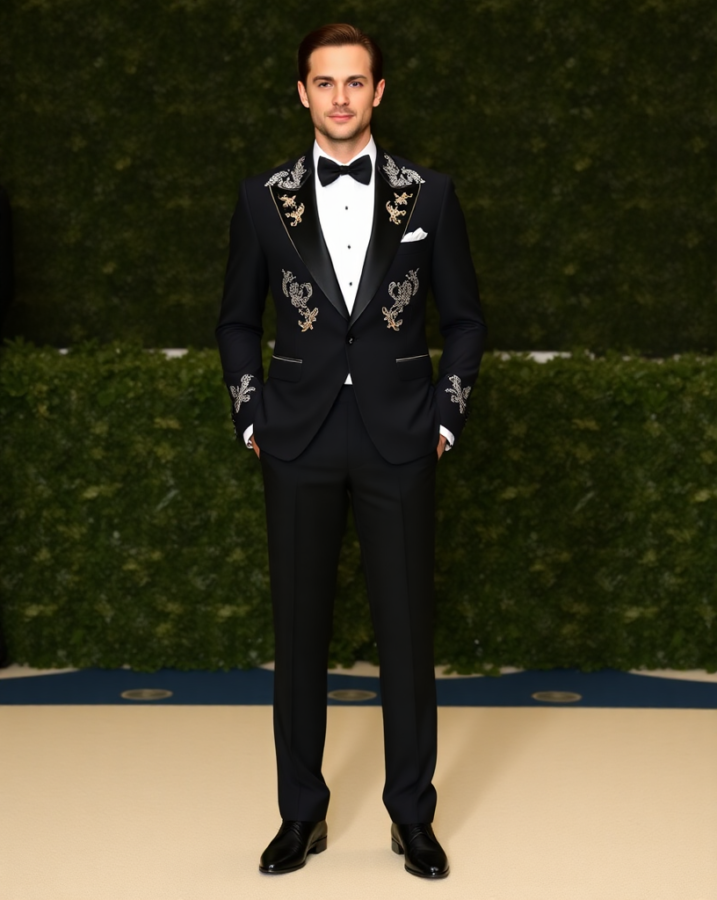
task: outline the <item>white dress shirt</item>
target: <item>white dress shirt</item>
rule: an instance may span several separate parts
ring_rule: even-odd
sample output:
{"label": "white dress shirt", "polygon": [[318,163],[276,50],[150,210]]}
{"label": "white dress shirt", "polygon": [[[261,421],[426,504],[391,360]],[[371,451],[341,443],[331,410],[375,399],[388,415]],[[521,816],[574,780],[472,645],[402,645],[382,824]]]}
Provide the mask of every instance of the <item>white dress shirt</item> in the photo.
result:
{"label": "white dress shirt", "polygon": [[[330,184],[323,187],[317,173],[315,180],[316,198],[320,224],[338,282],[350,316],[354,304],[372,229],[374,202],[374,189],[376,146],[372,136],[366,147],[348,162],[342,163],[322,151],[315,141],[313,151],[314,171],[318,172],[318,160],[323,156],[340,165],[348,165],[366,154],[371,160],[371,180],[367,186],[350,176],[340,176]],[[350,372],[344,384],[352,384]]]}
{"label": "white dress shirt", "polygon": [[[351,160],[343,163],[331,157],[314,144],[313,155],[315,171],[322,156],[340,165],[348,165],[363,156],[369,156],[371,163],[371,180],[366,186],[349,175],[340,176],[329,185],[323,186],[317,174],[315,181],[315,187],[319,219],[324,237],[349,314],[352,312],[370,238],[373,223],[375,166],[377,150],[372,136],[365,148]],[[350,375],[346,383],[351,383]]]}

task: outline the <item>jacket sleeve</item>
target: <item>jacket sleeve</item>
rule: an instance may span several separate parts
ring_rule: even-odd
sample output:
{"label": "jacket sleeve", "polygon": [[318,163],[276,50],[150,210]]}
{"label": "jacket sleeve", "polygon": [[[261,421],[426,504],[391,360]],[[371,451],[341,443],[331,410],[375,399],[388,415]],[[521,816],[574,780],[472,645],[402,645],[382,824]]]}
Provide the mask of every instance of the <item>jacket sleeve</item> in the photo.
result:
{"label": "jacket sleeve", "polygon": [[251,425],[260,402],[263,385],[261,342],[263,331],[262,320],[269,282],[266,259],[253,222],[248,197],[247,186],[245,181],[241,187],[239,199],[230,226],[230,249],[219,320],[216,333],[225,381],[232,402],[232,418],[237,438],[241,440],[243,431]]}
{"label": "jacket sleeve", "polygon": [[465,221],[451,180],[447,179],[434,246],[432,287],[440,319],[440,329],[444,339],[444,347],[435,388],[440,424],[451,431],[457,441],[466,422],[468,410],[468,397],[477,378],[484,347],[487,330],[480,303],[477,281],[471,257]]}

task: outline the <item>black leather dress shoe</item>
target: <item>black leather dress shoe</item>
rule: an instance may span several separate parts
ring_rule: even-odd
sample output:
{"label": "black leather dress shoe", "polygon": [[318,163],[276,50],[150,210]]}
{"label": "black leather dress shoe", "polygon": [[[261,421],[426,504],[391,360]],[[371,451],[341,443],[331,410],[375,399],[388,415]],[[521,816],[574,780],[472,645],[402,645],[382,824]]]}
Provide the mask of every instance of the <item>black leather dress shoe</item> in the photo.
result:
{"label": "black leather dress shoe", "polygon": [[327,821],[315,822],[307,822],[284,820],[279,831],[261,856],[259,870],[267,874],[281,874],[297,870],[304,867],[308,853],[322,853],[327,847]]}
{"label": "black leather dress shoe", "polygon": [[408,873],[421,877],[437,879],[446,877],[449,873],[449,867],[446,855],[434,834],[430,824],[400,824],[392,823],[391,829],[392,849],[396,854],[405,854],[405,868]]}

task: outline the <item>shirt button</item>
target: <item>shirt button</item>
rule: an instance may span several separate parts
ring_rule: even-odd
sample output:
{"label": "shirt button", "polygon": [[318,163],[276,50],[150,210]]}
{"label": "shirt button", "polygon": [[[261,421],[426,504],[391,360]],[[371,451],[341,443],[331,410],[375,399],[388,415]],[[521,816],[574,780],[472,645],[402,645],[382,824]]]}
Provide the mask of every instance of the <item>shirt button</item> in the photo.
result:
{"label": "shirt button", "polygon": [[353,343],[355,339],[353,335],[349,335],[347,338],[347,342],[349,345]]}
{"label": "shirt button", "polygon": [[348,249],[351,249],[351,245],[347,245]]}

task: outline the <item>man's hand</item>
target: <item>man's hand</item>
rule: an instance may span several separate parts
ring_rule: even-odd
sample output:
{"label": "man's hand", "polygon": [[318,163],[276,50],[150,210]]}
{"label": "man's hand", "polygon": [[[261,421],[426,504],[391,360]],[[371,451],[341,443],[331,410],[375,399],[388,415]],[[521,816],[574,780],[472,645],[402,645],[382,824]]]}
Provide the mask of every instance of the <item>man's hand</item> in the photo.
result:
{"label": "man's hand", "polygon": [[252,447],[257,457],[260,458],[260,449],[252,432],[252,434],[249,439],[252,445]]}

